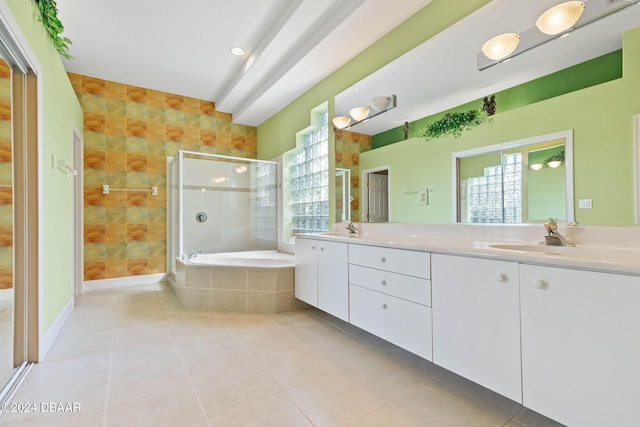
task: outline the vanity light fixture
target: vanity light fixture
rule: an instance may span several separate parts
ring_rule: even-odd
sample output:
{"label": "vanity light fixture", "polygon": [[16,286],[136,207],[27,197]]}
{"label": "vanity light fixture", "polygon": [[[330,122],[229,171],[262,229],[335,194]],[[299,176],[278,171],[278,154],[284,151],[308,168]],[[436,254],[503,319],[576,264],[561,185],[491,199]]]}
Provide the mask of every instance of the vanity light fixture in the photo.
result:
{"label": "vanity light fixture", "polygon": [[578,1],[571,1],[559,4],[545,11],[536,21],[536,27],[542,32],[548,35],[557,35],[571,28],[583,14],[585,7],[585,3]]}
{"label": "vanity light fixture", "polygon": [[349,125],[351,121],[350,117],[346,116],[337,116],[332,119],[332,123],[333,123],[335,129],[341,130],[347,128]]}
{"label": "vanity light fixture", "polygon": [[536,164],[531,164],[530,167],[532,170],[537,171],[543,168],[543,164],[541,163],[534,163]]}
{"label": "vanity light fixture", "polygon": [[499,60],[504,58],[511,54],[517,47],[520,41],[520,36],[516,33],[506,33],[495,36],[486,42],[485,43],[482,48],[484,55],[493,60]]}
{"label": "vanity light fixture", "polygon": [[242,166],[238,166],[235,168],[235,172],[239,174],[245,173],[248,169],[249,168],[245,165],[240,165]]}
{"label": "vanity light fixture", "polygon": [[480,52],[477,53],[477,69],[481,71],[498,64],[503,63],[521,54],[538,47],[552,40],[562,38],[578,29],[600,20],[631,6],[640,4],[640,0],[603,0],[601,1],[567,1],[550,8],[540,15],[535,22],[535,26],[523,29],[517,29],[517,33],[507,33],[496,36],[484,43]]}
{"label": "vanity light fixture", "polygon": [[[381,96],[373,98],[370,102],[370,107],[355,107],[350,110],[350,117],[342,115],[334,117],[332,121],[334,127],[334,131],[338,131],[345,130],[360,123],[368,120],[387,111],[396,107],[397,105],[397,99],[396,95],[391,95],[387,96]],[[376,113],[370,114],[372,109]]]}
{"label": "vanity light fixture", "polygon": [[550,161],[547,163],[550,168],[555,168],[559,167],[562,163],[562,161],[560,160],[552,160],[554,161]]}
{"label": "vanity light fixture", "polygon": [[353,120],[357,121],[361,121],[366,119],[369,115],[370,110],[366,107],[355,107],[350,110],[349,114]]}

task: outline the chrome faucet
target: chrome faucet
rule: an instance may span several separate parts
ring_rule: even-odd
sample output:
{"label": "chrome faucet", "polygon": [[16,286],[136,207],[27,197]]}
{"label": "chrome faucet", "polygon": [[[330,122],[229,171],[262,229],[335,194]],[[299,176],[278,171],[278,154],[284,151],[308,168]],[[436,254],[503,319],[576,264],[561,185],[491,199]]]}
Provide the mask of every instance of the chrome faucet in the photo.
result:
{"label": "chrome faucet", "polygon": [[570,246],[574,248],[575,244],[566,241],[565,237],[561,235],[558,231],[558,227],[556,221],[552,218],[550,218],[549,221],[544,224],[544,226],[548,234],[544,236],[545,240],[545,244],[551,246]]}
{"label": "chrome faucet", "polygon": [[184,254],[180,257],[184,260],[190,260],[194,258],[199,254],[201,254],[205,253],[201,250],[195,250],[197,251],[193,251],[186,254]]}
{"label": "chrome faucet", "polygon": [[358,234],[359,232],[355,225],[350,221],[348,221],[346,226],[346,230],[348,230],[350,234]]}

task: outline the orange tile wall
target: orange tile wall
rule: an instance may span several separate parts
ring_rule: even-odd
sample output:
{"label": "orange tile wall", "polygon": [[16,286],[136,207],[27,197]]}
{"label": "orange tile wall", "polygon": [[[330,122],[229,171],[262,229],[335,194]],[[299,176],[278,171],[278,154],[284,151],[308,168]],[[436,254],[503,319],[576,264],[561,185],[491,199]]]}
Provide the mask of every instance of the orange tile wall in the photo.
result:
{"label": "orange tile wall", "polygon": [[[84,110],[84,258],[84,280],[93,280],[159,273],[166,272],[166,157],[176,155],[180,149],[185,150],[242,157],[255,158],[257,153],[256,127],[233,124],[231,114],[216,111],[212,102],[171,94],[70,73],[69,78]],[[160,189],[157,197],[149,193],[113,192],[104,196],[101,191],[102,183],[118,188],[149,189],[155,185]]]}
{"label": "orange tile wall", "polygon": [[360,178],[359,157],[360,153],[371,150],[372,146],[372,137],[368,135],[347,131],[341,131],[336,133],[335,138],[335,157],[336,167],[350,169],[351,173],[351,195],[354,199],[351,203],[351,217],[352,221],[360,221]]}
{"label": "orange tile wall", "polygon": [[11,115],[11,70],[4,60],[0,59],[0,289],[13,288],[13,223],[12,200],[12,138]]}

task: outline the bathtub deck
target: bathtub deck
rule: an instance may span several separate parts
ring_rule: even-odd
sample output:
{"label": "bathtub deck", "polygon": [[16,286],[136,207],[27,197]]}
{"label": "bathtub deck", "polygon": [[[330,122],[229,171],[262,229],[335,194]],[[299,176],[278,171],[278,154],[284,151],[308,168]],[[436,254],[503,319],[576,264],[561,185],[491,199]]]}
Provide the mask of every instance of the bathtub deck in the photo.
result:
{"label": "bathtub deck", "polygon": [[294,298],[294,265],[281,260],[267,264],[270,260],[256,259],[249,263],[232,258],[225,263],[223,258],[206,264],[186,263],[180,260],[176,261],[176,278],[171,282],[178,298],[186,309],[241,312],[278,313],[300,308],[303,304]]}

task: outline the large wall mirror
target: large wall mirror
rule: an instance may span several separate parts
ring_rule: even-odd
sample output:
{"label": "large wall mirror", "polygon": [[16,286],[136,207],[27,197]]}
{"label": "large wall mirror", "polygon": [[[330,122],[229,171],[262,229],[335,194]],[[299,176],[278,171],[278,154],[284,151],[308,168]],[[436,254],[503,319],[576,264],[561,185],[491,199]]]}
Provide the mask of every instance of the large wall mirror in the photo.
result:
{"label": "large wall mirror", "polygon": [[[494,0],[410,51],[353,84],[335,96],[335,115],[347,114],[352,107],[367,105],[375,96],[397,94],[397,108],[358,124],[347,131],[372,136],[371,147],[359,151],[357,168],[352,168],[353,181],[365,183],[362,171],[390,167],[388,194],[390,222],[414,223],[485,222],[538,222],[550,217],[579,224],[629,226],[640,221],[640,118],[633,118],[640,113],[640,57],[637,52],[640,45],[639,8],[629,7],[603,18],[602,23],[586,26],[569,37],[546,43],[498,66],[478,71],[475,65],[482,43],[492,30],[488,22],[502,23],[507,12],[521,16],[537,16],[535,9],[553,6],[552,1]],[[514,151],[519,143],[532,147],[520,150],[521,173],[519,198],[495,201],[493,216],[471,211],[470,185],[480,188],[493,179],[486,176],[499,170],[506,176],[504,161],[517,158]],[[424,141],[419,131],[443,112],[453,109],[460,111],[478,107],[483,97],[496,93],[497,113],[490,120],[456,137],[449,136]],[[565,87],[564,82],[576,83],[583,77],[597,77],[602,70],[613,71],[607,79],[574,89]],[[360,220],[366,221],[364,193],[362,185],[352,188],[354,195],[361,193]],[[554,96],[538,100],[538,87],[553,90]],[[609,8],[622,2],[597,2],[587,6]],[[554,157],[561,157],[564,147],[564,159],[557,168],[551,166]],[[590,41],[609,42],[596,48]],[[577,73],[573,66],[583,67],[584,73]],[[536,164],[543,165],[538,171],[529,167]],[[517,140],[501,147],[494,144]],[[451,160],[455,152],[460,164]],[[436,66],[431,66],[434,58],[439,58]],[[410,122],[405,136],[405,122]],[[507,208],[513,215],[507,219]],[[573,130],[562,134],[563,129]]]}
{"label": "large wall mirror", "polygon": [[452,210],[455,216],[452,221],[467,223],[503,223],[514,224],[532,222],[541,222],[549,218],[570,222],[574,222],[573,197],[573,154],[572,131],[564,131],[453,153],[453,159],[454,185],[453,192],[455,205]]}

